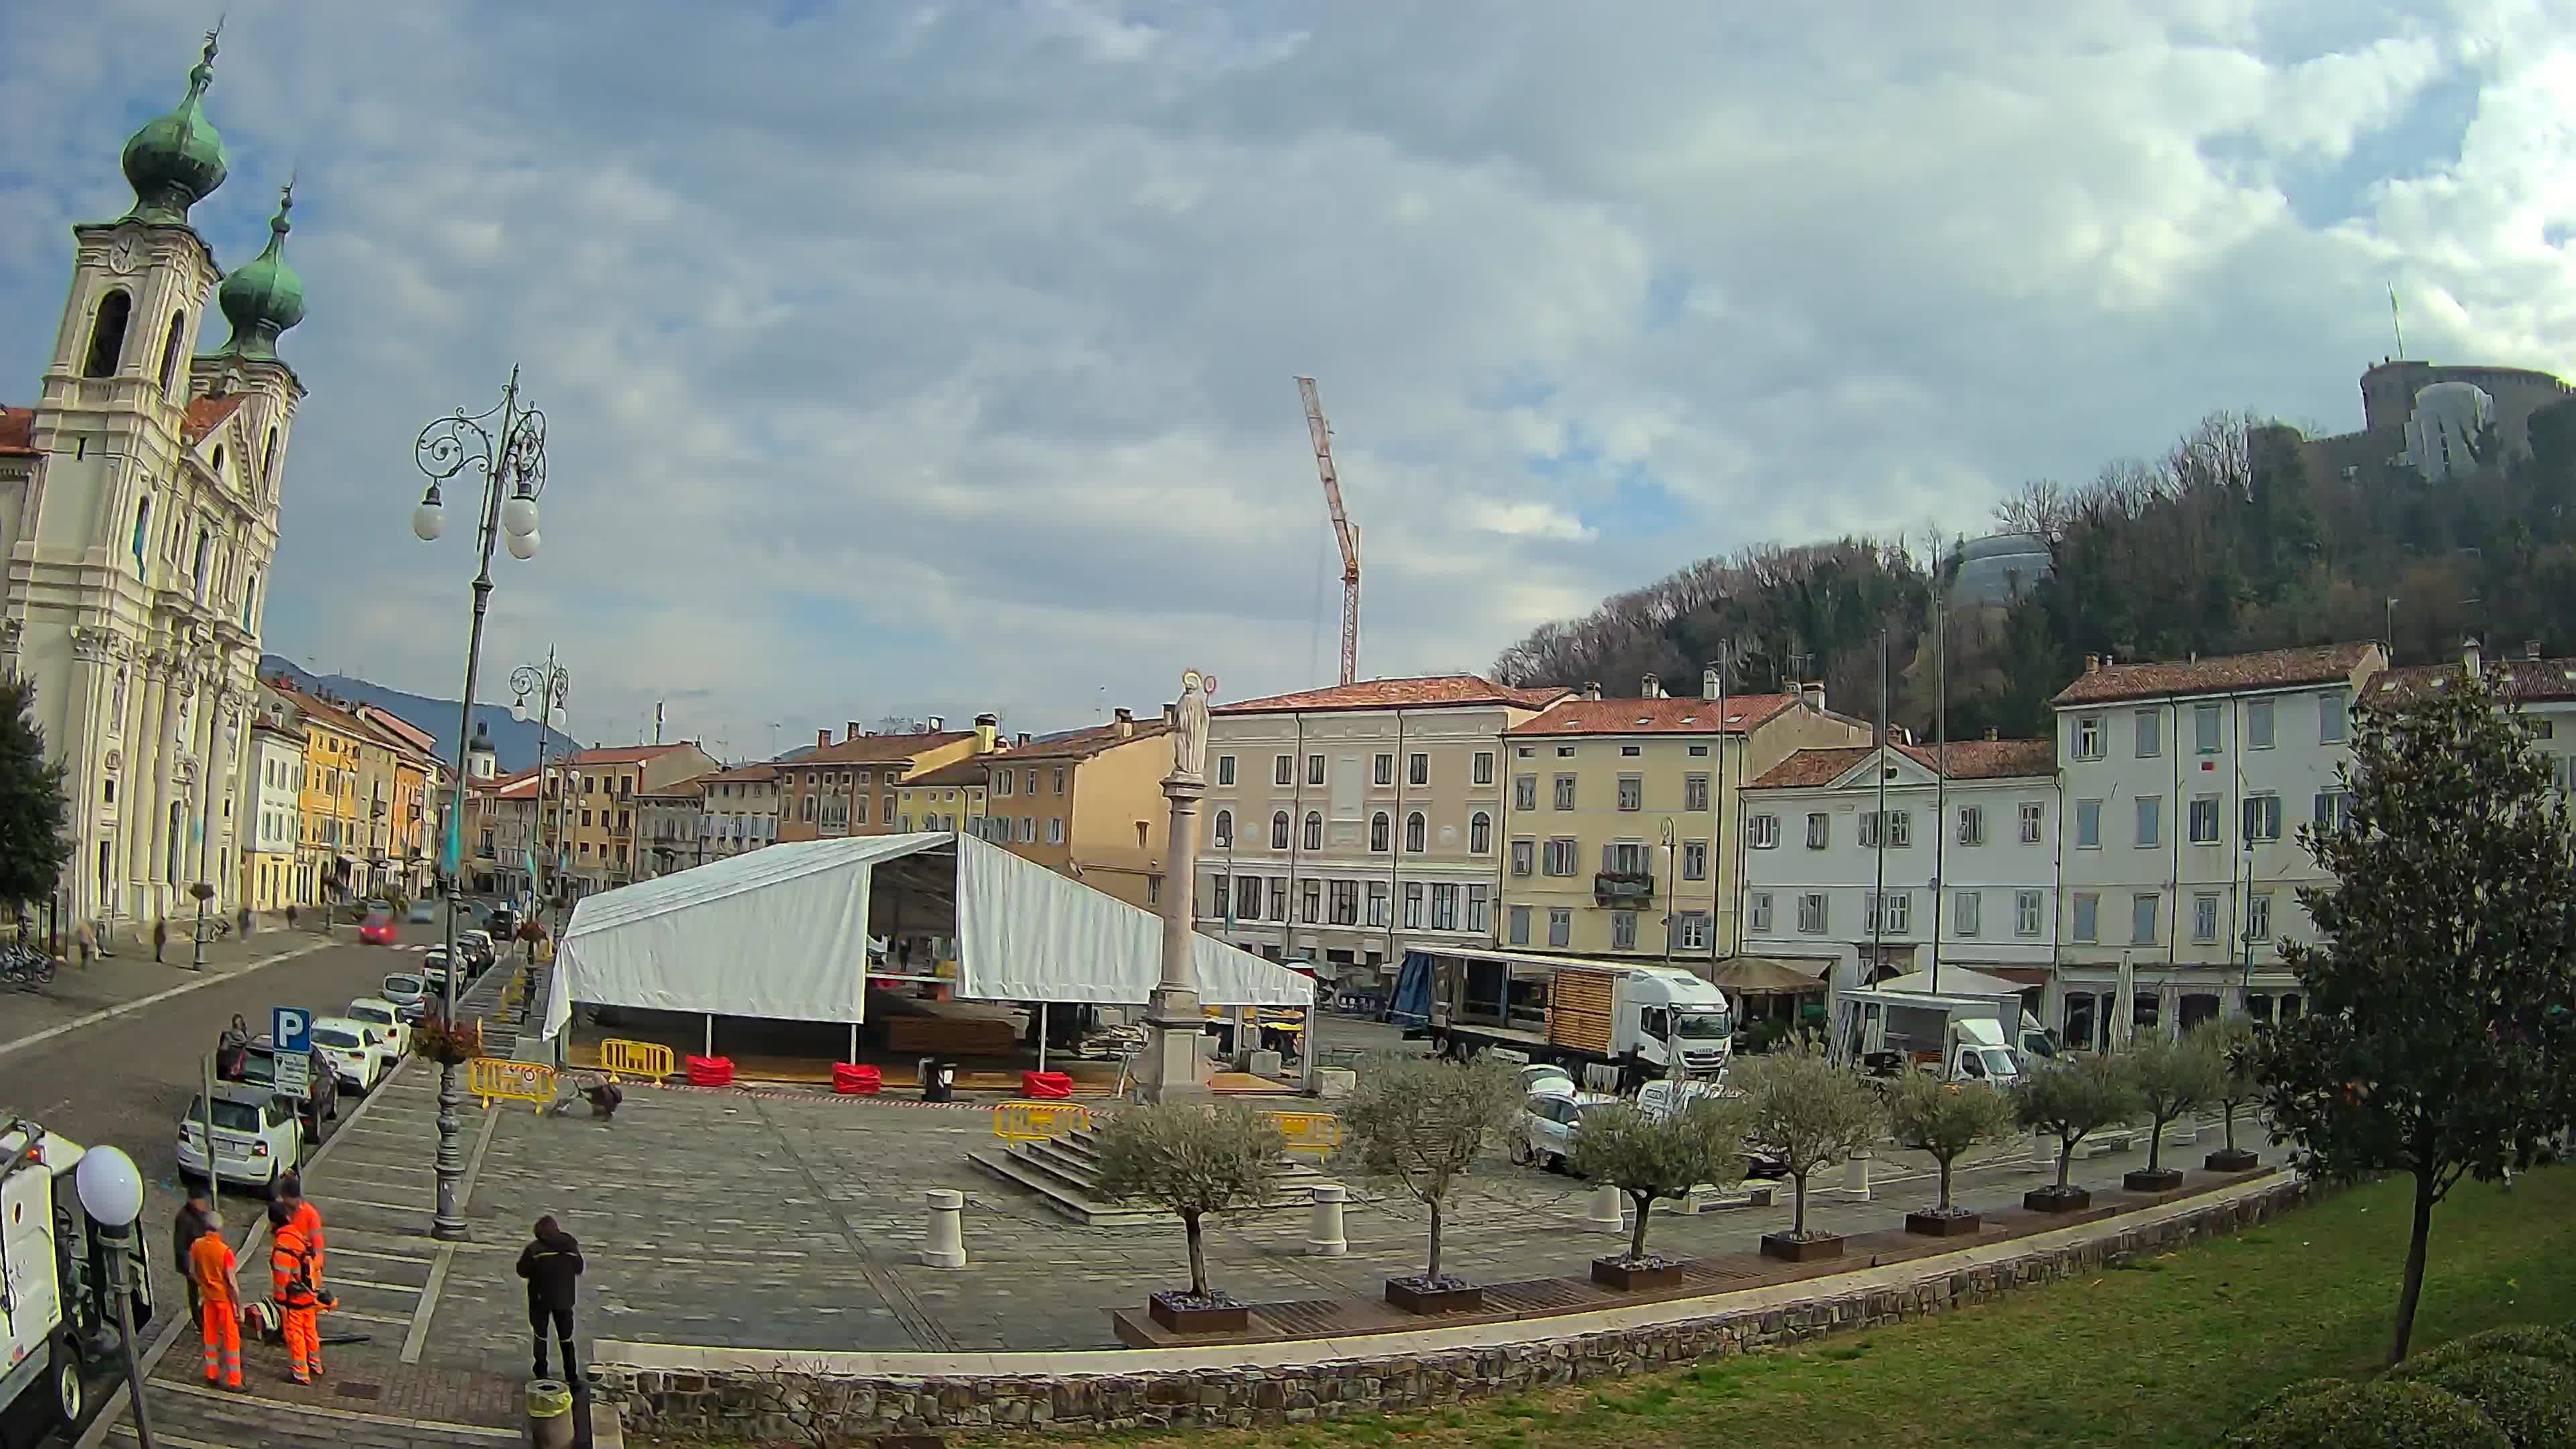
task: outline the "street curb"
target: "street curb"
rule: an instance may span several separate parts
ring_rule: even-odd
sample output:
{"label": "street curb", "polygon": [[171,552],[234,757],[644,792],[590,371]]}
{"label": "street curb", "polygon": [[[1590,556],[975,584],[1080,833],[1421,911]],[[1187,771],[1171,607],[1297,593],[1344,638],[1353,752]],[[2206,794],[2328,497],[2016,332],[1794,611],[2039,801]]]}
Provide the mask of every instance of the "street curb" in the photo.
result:
{"label": "street curb", "polygon": [[281,962],[311,954],[337,942],[317,942],[292,949],[255,961],[236,970],[204,974],[172,987],[62,1023],[22,1038],[0,1045],[0,1059],[19,1051],[128,1014],[217,983],[236,979]]}

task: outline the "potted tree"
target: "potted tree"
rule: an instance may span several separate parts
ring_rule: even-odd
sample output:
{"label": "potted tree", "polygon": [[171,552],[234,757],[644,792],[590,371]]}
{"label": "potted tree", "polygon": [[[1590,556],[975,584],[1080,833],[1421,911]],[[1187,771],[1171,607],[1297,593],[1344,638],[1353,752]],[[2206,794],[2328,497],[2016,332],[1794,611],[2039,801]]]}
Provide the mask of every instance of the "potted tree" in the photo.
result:
{"label": "potted tree", "polygon": [[2033,1211],[2057,1213],[2079,1211],[2090,1207],[2090,1192],[2070,1185],[2071,1163],[2076,1146],[2093,1132],[2127,1119],[2137,1111],[2137,1101],[2125,1071],[2109,1058],[2099,1056],[2073,1059],[2061,1065],[2044,1068],[2020,1080],[2011,1093],[2016,1119],[2021,1126],[2056,1137],[2059,1142],[2056,1183],[2024,1194],[2024,1207]]}
{"label": "potted tree", "polygon": [[2176,1040],[2157,1039],[2144,1044],[2120,1059],[2139,1105],[2150,1119],[2149,1160],[2145,1168],[2125,1173],[2122,1187],[2131,1192],[2167,1192],[2182,1185],[2183,1171],[2163,1168],[2160,1157],[2165,1127],[2215,1094],[2224,1069],[2207,1031],[2195,1030]]}
{"label": "potted tree", "polygon": [[2224,1147],[2204,1157],[2204,1168],[2211,1172],[2234,1173],[2250,1171],[2262,1164],[2257,1153],[2239,1148],[2235,1132],[2235,1117],[2240,1110],[2263,1099],[2263,1086],[2251,1070],[2255,1039],[2251,1022],[2241,1019],[2213,1029],[2212,1048],[2220,1059],[2220,1071],[2211,1100],[2221,1107]]}
{"label": "potted tree", "polygon": [[1908,1233],[1940,1237],[1973,1235],[1982,1228],[1980,1215],[1954,1206],[1952,1193],[1954,1161],[1975,1145],[2005,1134],[2014,1124],[2013,1105],[1999,1093],[1983,1085],[1944,1082],[1929,1074],[1909,1074],[1897,1084],[1890,1106],[1891,1132],[1897,1144],[1932,1155],[1938,1166],[1938,1202],[1932,1209],[1909,1212],[1905,1223]]}
{"label": "potted tree", "polygon": [[1422,1202],[1429,1214],[1429,1255],[1424,1273],[1386,1280],[1385,1300],[1406,1312],[1425,1313],[1472,1310],[1483,1306],[1483,1289],[1442,1271],[1443,1210],[1456,1185],[1513,1120],[1520,1103],[1519,1078],[1509,1065],[1491,1057],[1463,1064],[1432,1058],[1396,1058],[1377,1061],[1365,1069],[1343,1114],[1345,1134],[1343,1157],[1357,1172]]}
{"label": "potted tree", "polygon": [[1157,1291],[1149,1296],[1148,1312],[1155,1321],[1175,1333],[1238,1331],[1248,1326],[1248,1305],[1208,1284],[1202,1221],[1209,1214],[1260,1204],[1266,1199],[1269,1171],[1286,1148],[1280,1129],[1268,1115],[1240,1102],[1205,1105],[1170,1103],[1122,1108],[1109,1118],[1099,1136],[1097,1186],[1111,1199],[1148,1201],[1178,1216],[1185,1230],[1191,1282],[1188,1292]]}
{"label": "potted tree", "polygon": [[1579,1175],[1617,1188],[1630,1199],[1636,1216],[1627,1253],[1593,1259],[1590,1272],[1594,1281],[1622,1291],[1674,1286],[1684,1278],[1684,1263],[1647,1254],[1646,1242],[1652,1205],[1657,1199],[1683,1199],[1699,1184],[1725,1186],[1741,1179],[1751,1121],[1750,1103],[1742,1097],[1699,1096],[1685,1102],[1677,1112],[1651,1113],[1627,1103],[1604,1104],[1584,1112],[1573,1135],[1573,1166]]}
{"label": "potted tree", "polygon": [[1810,1180],[1815,1172],[1845,1161],[1874,1144],[1886,1125],[1885,1108],[1878,1094],[1848,1069],[1831,1061],[1816,1040],[1804,1037],[1782,1043],[1772,1054],[1743,1063],[1739,1069],[1751,1109],[1751,1136],[1794,1182],[1793,1226],[1789,1233],[1763,1235],[1760,1246],[1763,1254],[1794,1263],[1840,1256],[1843,1244],[1841,1235],[1807,1230],[1806,1215]]}

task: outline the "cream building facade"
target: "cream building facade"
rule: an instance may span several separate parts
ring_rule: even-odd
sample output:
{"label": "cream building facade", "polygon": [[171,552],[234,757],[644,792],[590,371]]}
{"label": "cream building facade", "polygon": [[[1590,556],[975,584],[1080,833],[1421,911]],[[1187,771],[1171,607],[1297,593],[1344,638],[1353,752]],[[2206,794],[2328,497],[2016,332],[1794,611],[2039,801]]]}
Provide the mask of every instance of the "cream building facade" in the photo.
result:
{"label": "cream building facade", "polygon": [[[35,407],[0,410],[0,547],[9,562],[0,608],[0,663],[35,681],[37,721],[65,770],[75,857],[62,882],[71,913],[129,930],[154,919],[195,914],[188,886],[204,878],[228,913],[239,890],[239,782],[247,764],[254,680],[288,437],[304,389],[275,344],[304,314],[301,284],[282,256],[291,197],[281,201],[265,251],[226,275],[189,211],[225,180],[228,159],[203,109],[216,51],[211,38],[178,107],[135,133],[121,158],[136,204],[119,220],[74,226],[70,285]],[[212,298],[231,326],[222,346],[197,353]]]}
{"label": "cream building facade", "polygon": [[709,860],[728,857],[773,844],[779,839],[780,777],[783,767],[767,764],[745,765],[705,777],[702,804],[704,816],[700,829]]}
{"label": "cream building facade", "polygon": [[259,912],[280,912],[291,904],[301,907],[310,903],[298,893],[297,851],[302,835],[300,799],[306,745],[300,732],[285,722],[281,711],[263,712],[252,724],[241,810],[247,841],[241,854],[243,878],[238,897]]}

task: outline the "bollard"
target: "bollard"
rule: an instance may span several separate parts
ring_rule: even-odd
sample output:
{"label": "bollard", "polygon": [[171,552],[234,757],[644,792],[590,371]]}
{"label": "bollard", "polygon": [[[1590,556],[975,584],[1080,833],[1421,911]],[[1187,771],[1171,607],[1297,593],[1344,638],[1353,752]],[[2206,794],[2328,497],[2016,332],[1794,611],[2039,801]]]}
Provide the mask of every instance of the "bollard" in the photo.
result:
{"label": "bollard", "polygon": [[933,1189],[925,1193],[929,1213],[928,1232],[918,1258],[926,1266],[953,1269],[966,1267],[968,1261],[962,1233],[962,1214],[963,1194],[957,1190]]}
{"label": "bollard", "polygon": [[573,1392],[565,1382],[551,1379],[537,1379],[528,1382],[526,1390],[527,1442],[534,1449],[569,1449],[574,1439]]}
{"label": "bollard", "polygon": [[1873,1197],[1870,1181],[1871,1154],[1867,1151],[1855,1152],[1847,1161],[1844,1189],[1845,1197],[1857,1201],[1870,1201]]}
{"label": "bollard", "polygon": [[1617,1187],[1604,1183],[1593,1191],[1588,1207],[1587,1225],[1598,1232],[1624,1233],[1627,1227],[1624,1214],[1625,1198]]}
{"label": "bollard", "polygon": [[2176,1131],[2168,1140],[2174,1145],[2195,1145],[2199,1139],[2201,1124],[2197,1112],[2184,1112],[2176,1122]]}
{"label": "bollard", "polygon": [[1317,1184],[1311,1190],[1312,1214],[1306,1248],[1309,1256],[1343,1256],[1349,1250],[1344,1228],[1344,1210],[1348,1194],[1346,1187],[1338,1184]]}

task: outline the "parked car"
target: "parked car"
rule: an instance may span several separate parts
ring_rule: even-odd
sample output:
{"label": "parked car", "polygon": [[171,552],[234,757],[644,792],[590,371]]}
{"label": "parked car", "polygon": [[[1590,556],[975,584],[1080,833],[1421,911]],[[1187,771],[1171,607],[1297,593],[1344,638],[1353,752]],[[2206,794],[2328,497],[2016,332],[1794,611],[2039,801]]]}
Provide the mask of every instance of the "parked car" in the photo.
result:
{"label": "parked car", "polygon": [[412,924],[432,924],[438,919],[436,902],[426,899],[412,901],[406,913],[408,922]]}
{"label": "parked car", "polygon": [[1598,1102],[1544,1091],[1529,1096],[1520,1115],[1519,1128],[1513,1151],[1514,1160],[1559,1172],[1567,1170],[1571,1160],[1573,1135],[1583,1113]]}
{"label": "parked car", "polygon": [[428,987],[422,977],[415,972],[390,973],[381,979],[378,996],[394,1005],[400,1018],[407,1023],[418,1022],[425,1013]]}
{"label": "parked car", "polygon": [[379,1028],[350,1017],[320,1017],[311,1022],[311,1038],[316,1055],[328,1059],[339,1083],[363,1095],[386,1076],[398,1060],[390,1041]]}
{"label": "parked car", "polygon": [[396,1063],[409,1052],[411,1026],[402,1016],[400,1007],[390,1000],[373,997],[362,997],[351,1000],[344,1015],[374,1029],[384,1036]]}
{"label": "parked car", "polygon": [[456,946],[467,962],[469,975],[479,975],[494,964],[496,957],[493,936],[481,930],[472,930],[459,933]]}
{"label": "parked car", "polygon": [[396,925],[390,909],[382,911],[371,911],[362,919],[359,929],[359,939],[364,944],[389,946],[395,943]]}
{"label": "parked car", "polygon": [[218,1083],[212,1101],[214,1148],[210,1167],[205,1136],[207,1096],[195,1093],[178,1127],[176,1158],[183,1179],[205,1180],[210,1170],[225,1182],[273,1190],[279,1177],[296,1166],[303,1138],[299,1117],[290,1104],[254,1083]]}
{"label": "parked car", "polygon": [[[318,1144],[328,1138],[325,1124],[337,1118],[338,1081],[334,1065],[317,1050],[308,1053],[307,1090],[303,1100],[294,1104],[303,1120],[304,1140]],[[276,1062],[273,1038],[264,1032],[254,1037],[238,1063],[238,1080],[276,1091]]]}
{"label": "parked car", "polygon": [[1574,1078],[1565,1068],[1552,1064],[1530,1064],[1522,1067],[1519,1074],[1523,1091],[1527,1095],[1575,1096],[1579,1093]]}
{"label": "parked car", "polygon": [[507,905],[494,905],[486,918],[485,926],[496,942],[505,944],[514,939],[519,924],[515,911]]}

